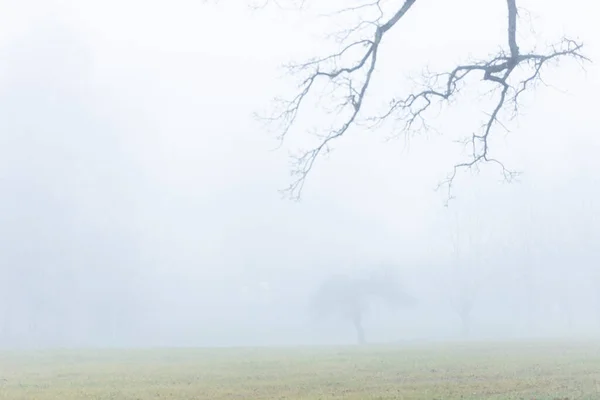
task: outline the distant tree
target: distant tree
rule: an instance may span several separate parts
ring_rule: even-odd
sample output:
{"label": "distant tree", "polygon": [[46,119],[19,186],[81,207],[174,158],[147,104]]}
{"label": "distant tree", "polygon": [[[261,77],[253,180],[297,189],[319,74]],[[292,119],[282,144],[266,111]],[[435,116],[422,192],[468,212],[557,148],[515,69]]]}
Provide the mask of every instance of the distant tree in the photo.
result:
{"label": "distant tree", "polygon": [[475,302],[477,293],[477,286],[475,281],[468,274],[468,270],[465,264],[465,260],[460,257],[460,251],[457,247],[455,250],[456,259],[453,272],[456,283],[451,301],[453,307],[460,319],[463,337],[467,338],[470,334],[472,323],[472,314],[473,306]]}
{"label": "distant tree", "polygon": [[[472,324],[472,313],[478,294],[481,283],[481,275],[485,269],[481,257],[481,248],[485,239],[485,235],[481,228],[481,222],[479,218],[474,218],[475,225],[466,229],[462,229],[458,224],[458,217],[457,224],[454,232],[452,236],[452,250],[453,256],[451,273],[454,281],[453,292],[451,296],[451,304],[461,321],[461,330],[463,338],[468,338],[471,332]],[[468,253],[463,252],[462,245],[468,249]],[[463,244],[463,238],[466,239]]]}
{"label": "distant tree", "polygon": [[364,318],[368,311],[372,301],[378,299],[383,300],[387,306],[393,309],[414,304],[416,300],[402,289],[393,275],[386,273],[373,273],[369,278],[354,278],[343,275],[334,275],[325,280],[317,289],[311,301],[312,310],[315,316],[322,318],[340,317],[351,322],[356,332],[357,342],[361,345],[366,344],[366,336],[364,326]]}
{"label": "distant tree", "polygon": [[[521,225],[522,238],[515,238],[520,242],[520,246],[523,250],[522,257],[523,261],[520,269],[523,286],[525,293],[525,307],[527,328],[530,333],[536,328],[536,308],[537,306],[535,296],[537,290],[536,285],[535,276],[538,265],[538,250],[534,243],[536,238],[535,233],[533,229],[536,224],[534,213],[534,208],[530,205],[527,219],[524,219]],[[514,247],[518,248],[519,243]]]}
{"label": "distant tree", "polygon": [[[394,2],[379,0],[356,0],[332,15],[346,19],[341,22],[350,25],[333,35],[339,48],[329,54],[319,55],[306,61],[288,66],[290,73],[299,79],[299,90],[286,99],[277,99],[273,114],[265,118],[274,125],[283,141],[297,124],[298,116],[302,111],[321,107],[331,119],[315,129],[317,143],[293,157],[292,182],[285,191],[291,198],[299,199],[305,182],[319,156],[328,152],[335,141],[345,135],[360,122],[374,128],[386,120],[400,121],[400,133],[418,132],[427,128],[428,122],[435,110],[454,101],[465,87],[479,85],[483,92],[495,94],[495,100],[485,112],[487,116],[482,122],[481,129],[465,138],[469,151],[469,157],[456,163],[440,185],[447,187],[449,199],[453,182],[459,170],[470,169],[484,163],[497,165],[507,181],[516,175],[491,153],[489,139],[498,127],[506,126],[505,122],[517,114],[522,94],[533,89],[542,79],[542,71],[550,64],[568,58],[581,62],[588,60],[581,51],[583,43],[564,37],[541,51],[518,42],[524,38],[519,35],[519,10],[516,0],[506,0],[506,14],[497,17],[506,19],[506,46],[488,57],[449,67],[446,71],[432,73],[426,71],[414,92],[401,93],[390,99],[380,114],[374,115],[365,109],[365,103],[372,101],[370,85],[377,77],[377,67],[383,53],[393,51],[410,58],[402,49],[404,45],[401,41],[392,42],[390,33],[401,26],[403,21],[411,15],[410,11],[424,2],[417,0],[401,0]],[[280,6],[287,4],[308,7],[309,0],[262,0],[263,5],[274,3]],[[448,15],[448,18],[456,18],[469,12],[457,7],[455,15]],[[427,29],[436,30],[435,25]]]}
{"label": "distant tree", "polygon": [[[8,303],[0,307],[3,340],[10,345],[29,343],[41,344],[74,343],[75,339],[95,335],[105,337],[103,317],[116,327],[125,308],[124,300],[136,293],[136,271],[141,253],[136,236],[131,233],[131,216],[136,204],[136,182],[132,177],[140,171],[135,163],[123,150],[124,141],[119,128],[106,112],[98,113],[98,105],[105,106],[94,91],[90,66],[91,54],[77,33],[67,26],[43,23],[3,49],[6,67],[6,83],[0,92],[0,130],[7,139],[0,148],[0,170],[3,174],[3,191],[0,202],[0,292],[5,290],[0,299],[8,298]],[[91,312],[94,303],[111,306],[97,313]],[[32,66],[42,64],[44,68],[35,69],[35,73],[28,72]],[[131,323],[130,319],[123,317],[122,323]],[[89,284],[88,290],[82,290],[83,284]]]}
{"label": "distant tree", "polygon": [[454,299],[453,305],[461,321],[462,332],[462,336],[467,339],[470,336],[472,323],[472,312],[474,303],[476,299],[477,287],[472,285],[469,285],[463,282],[458,291],[457,295]]}

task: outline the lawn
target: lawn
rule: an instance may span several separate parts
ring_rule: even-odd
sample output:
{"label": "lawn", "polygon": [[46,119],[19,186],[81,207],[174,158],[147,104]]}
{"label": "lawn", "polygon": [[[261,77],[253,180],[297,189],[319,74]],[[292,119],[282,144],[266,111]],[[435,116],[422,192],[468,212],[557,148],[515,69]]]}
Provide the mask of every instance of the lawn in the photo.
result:
{"label": "lawn", "polygon": [[600,344],[546,342],[542,343],[428,344],[395,346],[278,348],[181,349],[7,352],[0,353],[0,399],[25,400],[120,399],[126,400],[254,399],[467,399],[600,399]]}

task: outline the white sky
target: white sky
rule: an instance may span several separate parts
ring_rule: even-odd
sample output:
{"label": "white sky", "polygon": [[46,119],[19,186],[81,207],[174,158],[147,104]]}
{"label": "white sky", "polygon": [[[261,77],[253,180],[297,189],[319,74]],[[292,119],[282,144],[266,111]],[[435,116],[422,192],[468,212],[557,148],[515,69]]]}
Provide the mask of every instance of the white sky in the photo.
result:
{"label": "white sky", "polygon": [[[525,172],[520,183],[500,185],[498,171],[485,169],[480,176],[460,175],[450,210],[443,207],[445,194],[433,190],[462,154],[451,140],[480,125],[482,113],[472,98],[444,111],[435,122],[443,137],[432,134],[386,142],[389,131],[349,132],[327,159],[320,159],[305,188],[303,201],[298,204],[282,200],[277,191],[289,184],[287,151],[304,140],[302,129],[296,130],[287,146],[275,152],[276,139],[251,117],[253,112],[268,109],[270,98],[293,90],[294,80],[285,76],[279,66],[293,59],[299,61],[325,51],[329,20],[314,16],[341,2],[314,2],[303,12],[273,8],[251,12],[241,0],[209,2],[187,0],[159,1],[123,0],[116,1],[0,0],[0,95],[11,119],[0,122],[0,178],[15,183],[26,169],[41,182],[70,199],[81,223],[133,237],[149,270],[168,276],[250,277],[266,282],[290,271],[361,267],[371,263],[394,263],[413,270],[450,263],[451,218],[457,214],[468,232],[474,215],[483,219],[491,237],[483,247],[493,255],[523,240],[523,220],[535,209],[534,235],[539,242],[553,231],[552,243],[576,243],[585,233],[579,221],[570,235],[567,228],[599,209],[597,184],[600,114],[597,110],[600,76],[597,64],[587,64],[585,72],[570,61],[547,72],[547,81],[561,90],[541,86],[526,102],[520,119],[510,124],[510,135],[497,130],[492,150],[511,167]],[[436,70],[496,51],[505,41],[504,1],[427,1],[417,5],[385,41],[372,91],[373,107],[407,87],[406,75],[416,75],[426,64]],[[531,0],[519,2],[534,14],[533,20],[541,45],[566,33],[585,40],[585,54],[594,60],[600,56],[596,6],[586,1]],[[86,187],[84,172],[66,161],[54,172],[49,154],[67,159],[95,140],[100,147],[87,149],[103,185]],[[85,109],[99,134],[88,141],[77,109]],[[33,142],[19,142],[13,132],[42,130]],[[305,123],[310,124],[312,109],[305,109]],[[65,108],[47,108],[39,104],[63,104]],[[532,38],[528,30],[522,29],[524,43]],[[523,11],[521,24],[529,22]]]}

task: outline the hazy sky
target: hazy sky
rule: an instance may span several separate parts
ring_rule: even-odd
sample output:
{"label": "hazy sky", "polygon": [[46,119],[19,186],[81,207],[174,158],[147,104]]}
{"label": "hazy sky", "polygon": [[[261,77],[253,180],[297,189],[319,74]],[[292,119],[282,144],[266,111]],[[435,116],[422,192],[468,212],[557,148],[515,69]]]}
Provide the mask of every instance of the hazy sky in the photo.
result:
{"label": "hazy sky", "polygon": [[[432,121],[439,132],[389,141],[390,126],[377,131],[354,130],[336,144],[330,157],[319,159],[299,203],[282,200],[278,191],[290,183],[288,152],[303,142],[315,105],[306,108],[303,120],[280,151],[274,136],[252,117],[252,112],[269,110],[273,96],[291,94],[296,82],[280,68],[283,63],[325,53],[331,44],[324,36],[341,27],[318,15],[335,9],[345,1],[310,2],[303,12],[272,7],[252,12],[243,1],[116,1],[0,0],[0,267],[9,339],[32,332],[29,344],[60,330],[50,342],[99,343],[92,333],[113,323],[112,343],[131,343],[142,330],[149,343],[182,343],[201,336],[197,343],[220,344],[254,342],[259,335],[240,339],[233,326],[259,320],[280,330],[262,342],[283,341],[288,326],[304,326],[302,311],[309,292],[333,271],[352,272],[384,264],[397,266],[406,282],[433,305],[463,275],[486,282],[491,304],[519,303],[521,275],[531,265],[541,286],[568,293],[579,308],[600,288],[591,283],[600,259],[594,247],[598,237],[598,162],[600,114],[596,111],[600,77],[597,64],[587,64],[584,70],[570,60],[544,72],[550,87],[542,86],[525,98],[521,117],[509,123],[510,134],[496,130],[491,150],[511,168],[525,172],[517,184],[500,183],[499,170],[485,167],[478,176],[462,172],[454,187],[457,200],[444,207],[446,193],[433,190],[462,156],[460,146],[452,142],[478,128],[484,115],[475,91]],[[411,88],[408,76],[417,76],[425,66],[442,71],[471,58],[484,57],[505,45],[505,1],[460,0],[456,2],[432,1],[415,6],[404,22],[385,39],[368,110]],[[565,34],[585,40],[585,55],[598,60],[600,31],[588,1],[522,1],[521,24],[532,22],[536,32],[521,28],[522,44],[554,42]],[[456,323],[422,317],[408,336]],[[581,327],[589,327],[590,314],[583,310]],[[26,327],[34,321],[45,328]],[[452,238],[460,231],[459,245]]]}

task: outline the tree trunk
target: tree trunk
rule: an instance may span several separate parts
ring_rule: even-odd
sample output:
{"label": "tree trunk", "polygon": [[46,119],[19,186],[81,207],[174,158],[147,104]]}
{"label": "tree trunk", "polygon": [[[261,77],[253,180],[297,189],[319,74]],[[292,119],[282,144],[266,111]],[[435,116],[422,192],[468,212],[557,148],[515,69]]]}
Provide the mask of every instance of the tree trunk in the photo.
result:
{"label": "tree trunk", "polygon": [[469,337],[471,328],[471,315],[472,307],[473,303],[471,298],[463,298],[458,310],[457,309],[462,325],[462,335],[465,340]]}
{"label": "tree trunk", "polygon": [[471,323],[470,316],[470,312],[464,312],[460,314],[460,316],[462,324],[462,335],[464,339],[468,338],[470,334]]}
{"label": "tree trunk", "polygon": [[366,343],[365,333],[362,324],[362,317],[360,313],[361,312],[356,312],[353,316],[353,323],[356,331],[358,344],[361,345],[367,344]]}

